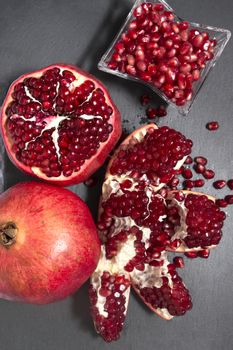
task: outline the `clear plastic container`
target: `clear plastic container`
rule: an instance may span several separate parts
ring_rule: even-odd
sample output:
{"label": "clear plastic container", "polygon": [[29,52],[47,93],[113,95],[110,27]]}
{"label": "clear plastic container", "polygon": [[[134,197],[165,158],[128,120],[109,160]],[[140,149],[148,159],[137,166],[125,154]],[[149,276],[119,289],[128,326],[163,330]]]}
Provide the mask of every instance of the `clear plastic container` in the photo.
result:
{"label": "clear plastic container", "polygon": [[195,81],[192,86],[193,88],[193,95],[190,101],[188,101],[182,106],[178,106],[161,91],[161,90],[150,83],[148,83],[137,77],[109,68],[108,65],[114,51],[114,47],[121,37],[122,33],[126,32],[128,28],[131,21],[135,18],[133,14],[134,10],[139,6],[144,3],[150,3],[154,4],[158,3],[162,4],[167,11],[172,11],[175,16],[174,20],[178,22],[185,21],[176,15],[174,10],[163,0],[137,0],[128,15],[124,24],[117,35],[107,51],[105,53],[98,64],[98,68],[101,70],[117,76],[135,81],[141,82],[152,89],[156,93],[161,97],[170,105],[177,109],[179,113],[183,115],[187,115],[193,103],[196,96],[207,77],[210,71],[215,65],[217,61],[220,57],[225,47],[231,36],[231,32],[228,30],[213,27],[190,22],[190,29],[196,29],[202,32],[207,32],[212,40],[214,37],[217,41],[214,52],[214,56],[211,60],[207,61],[206,67],[201,70],[201,74],[199,80]]}

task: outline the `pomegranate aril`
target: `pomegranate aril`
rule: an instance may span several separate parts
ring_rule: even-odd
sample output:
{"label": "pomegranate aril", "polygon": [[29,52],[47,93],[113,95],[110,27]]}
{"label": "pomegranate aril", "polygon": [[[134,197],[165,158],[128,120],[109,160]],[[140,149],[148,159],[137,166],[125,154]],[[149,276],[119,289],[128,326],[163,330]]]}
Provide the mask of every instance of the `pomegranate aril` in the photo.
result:
{"label": "pomegranate aril", "polygon": [[203,179],[198,179],[194,181],[194,187],[203,187],[205,183]]}
{"label": "pomegranate aril", "polygon": [[233,190],[233,179],[229,179],[231,180],[228,180],[227,184],[230,190]]}
{"label": "pomegranate aril", "polygon": [[185,189],[192,189],[194,186],[194,181],[189,180],[185,180],[183,184]]}
{"label": "pomegranate aril", "polygon": [[184,255],[188,258],[193,259],[198,257],[198,252],[192,251],[188,252],[185,252]]}
{"label": "pomegranate aril", "polygon": [[182,172],[182,176],[186,179],[191,179],[193,175],[191,170],[188,168],[183,168]]}
{"label": "pomegranate aril", "polygon": [[206,179],[210,179],[214,178],[215,174],[215,172],[214,171],[210,169],[206,169],[203,174],[203,175]]}
{"label": "pomegranate aril", "polygon": [[184,265],[184,261],[182,257],[175,257],[173,260],[173,262],[177,269],[178,268],[184,268],[185,264]]}
{"label": "pomegranate aril", "polygon": [[229,195],[225,196],[225,201],[229,204],[233,204],[233,195]]}
{"label": "pomegranate aril", "polygon": [[204,173],[206,169],[205,166],[199,163],[195,165],[194,168],[195,172],[199,174],[203,174]]}
{"label": "pomegranate aril", "polygon": [[157,109],[153,108],[147,108],[146,113],[147,117],[150,119],[154,119],[157,115]]}
{"label": "pomegranate aril", "polygon": [[211,252],[207,249],[203,250],[202,250],[198,252],[198,257],[206,259],[209,257],[210,253]]}
{"label": "pomegranate aril", "polygon": [[215,202],[217,206],[221,207],[222,208],[223,208],[227,207],[228,203],[225,199],[217,199]]}
{"label": "pomegranate aril", "polygon": [[202,156],[197,156],[199,157],[195,157],[194,160],[195,162],[204,166],[207,164],[207,159],[206,158]]}
{"label": "pomegranate aril", "polygon": [[214,131],[218,129],[219,127],[219,123],[217,121],[213,121],[208,123],[207,122],[206,128],[211,131]]}
{"label": "pomegranate aril", "polygon": [[149,95],[145,95],[145,94],[141,96],[140,99],[141,103],[143,106],[149,104],[150,100],[151,102],[151,97]]}
{"label": "pomegranate aril", "polygon": [[221,189],[225,187],[226,185],[226,181],[224,180],[218,180],[214,182],[213,185],[216,189]]}
{"label": "pomegranate aril", "polygon": [[167,114],[166,108],[164,106],[160,106],[157,110],[157,116],[160,117],[165,117]]}
{"label": "pomegranate aril", "polygon": [[188,164],[189,165],[193,163],[193,160],[191,156],[188,156],[185,161],[184,164]]}

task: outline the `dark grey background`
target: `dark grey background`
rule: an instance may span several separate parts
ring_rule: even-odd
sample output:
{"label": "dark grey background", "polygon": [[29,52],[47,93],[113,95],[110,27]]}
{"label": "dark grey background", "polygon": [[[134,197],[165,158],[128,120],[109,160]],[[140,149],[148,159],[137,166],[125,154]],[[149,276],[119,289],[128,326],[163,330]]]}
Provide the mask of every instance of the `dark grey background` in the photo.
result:
{"label": "dark grey background", "polygon": [[[212,252],[208,260],[186,260],[186,269],[180,272],[192,294],[194,307],[187,315],[169,322],[162,320],[146,309],[134,295],[131,296],[126,324],[120,340],[110,345],[104,343],[101,338],[95,335],[89,311],[86,285],[75,295],[62,302],[46,306],[23,305],[4,301],[0,301],[0,350],[69,350],[132,349],[195,350],[199,349],[212,350],[233,350],[233,312],[232,297],[233,293],[232,259],[233,241],[232,218],[233,208],[229,208],[223,239],[218,249]],[[99,72],[96,67],[98,61],[122,23],[133,2],[126,0],[1,0],[0,5],[0,97],[2,101],[10,82],[22,73],[57,62],[64,62],[76,64],[94,74],[105,83],[122,114],[124,127],[129,131],[139,125],[145,110],[140,105],[138,97],[147,90],[142,86]],[[169,116],[160,123],[167,124],[183,132],[194,140],[194,154],[203,154],[208,157],[211,167],[215,169],[218,178],[233,178],[233,161],[232,157],[233,145],[233,40],[231,40],[198,96],[188,117],[178,117],[174,111],[170,111]],[[181,0],[172,0],[171,4],[180,16],[189,20],[218,27],[224,27],[233,31],[233,2],[228,0],[197,0],[193,1]],[[99,186],[88,190],[83,184],[72,188],[87,201],[96,216],[97,200],[102,179],[100,171],[98,177]],[[7,187],[25,178],[6,160],[5,179]],[[205,123],[211,120],[219,120],[221,127],[215,134],[205,130]],[[212,187],[210,182],[204,189],[210,193],[219,195]],[[222,190],[220,195],[224,195],[227,191]],[[158,101],[155,95],[154,100]]]}

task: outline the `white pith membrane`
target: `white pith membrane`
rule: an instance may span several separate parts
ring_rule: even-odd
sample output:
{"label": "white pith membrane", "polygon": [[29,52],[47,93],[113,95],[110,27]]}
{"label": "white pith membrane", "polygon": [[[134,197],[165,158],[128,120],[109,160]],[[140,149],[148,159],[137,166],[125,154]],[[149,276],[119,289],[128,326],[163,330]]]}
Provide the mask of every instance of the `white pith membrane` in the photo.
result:
{"label": "white pith membrane", "polygon": [[[137,239],[135,234],[128,234],[126,241],[118,242],[117,249],[117,254],[111,258],[107,259],[104,252],[101,257],[101,261],[98,266],[91,279],[91,284],[97,292],[98,291],[102,272],[107,269],[113,273],[120,273],[124,272],[126,276],[129,276],[132,284],[139,295],[138,288],[152,287],[160,288],[163,283],[162,277],[168,278],[168,285],[172,291],[173,283],[172,278],[168,270],[169,262],[167,258],[167,254],[165,250],[162,251],[160,257],[151,260],[161,262],[161,266],[153,266],[149,265],[149,261],[143,261],[144,267],[143,271],[134,267],[131,272],[126,271],[124,268],[137,254],[134,244]],[[110,162],[102,189],[102,196],[99,211],[99,218],[104,211],[101,204],[107,201],[111,195],[119,197],[125,194],[120,185],[127,180],[131,180],[131,186],[126,190],[130,192],[137,191],[138,182],[144,180],[145,186],[143,190],[148,199],[147,208],[149,207],[153,196],[159,197],[165,203],[165,199],[157,193],[166,184],[153,185],[144,173],[140,178],[132,178],[129,171],[121,175],[112,175],[109,170],[112,162]],[[113,238],[119,234],[122,230],[129,230],[136,228],[142,232],[141,244],[143,243],[146,251],[151,245],[150,238],[153,231],[148,227],[141,225],[140,227],[130,216],[120,217],[113,215],[111,217],[112,221],[111,226],[107,230],[99,228],[99,235],[104,243],[108,242],[108,238]],[[116,153],[116,158],[119,151],[126,149],[128,144],[133,145],[143,139],[149,128],[157,129],[157,125],[150,125],[136,131],[131,137],[129,136],[118,149]],[[169,312],[167,308],[154,308],[143,300],[153,311],[163,318],[168,320],[174,317]],[[100,314],[107,317],[103,307],[105,299],[98,296],[96,305]],[[183,164],[186,158],[186,157],[176,163],[175,168],[177,171]],[[157,219],[162,222],[165,218],[164,214]],[[104,244],[101,251],[105,252]],[[127,305],[128,303],[129,294],[127,294]],[[148,210],[148,216],[150,215]]]}
{"label": "white pith membrane", "polygon": [[[55,153],[58,158],[58,164],[61,165],[60,158],[60,148],[58,142],[59,135],[58,130],[63,120],[69,120],[73,119],[72,116],[66,115],[52,114],[54,115],[46,115],[41,119],[41,123],[36,117],[32,115],[31,118],[26,118],[22,115],[15,113],[6,119],[17,120],[23,120],[27,122],[36,122],[38,126],[43,126],[43,127],[39,135],[33,136],[31,140],[25,143],[24,151],[29,151],[29,145],[34,142],[38,140],[42,136],[45,131],[50,131],[54,146],[55,146]],[[90,77],[86,77],[68,67],[64,68],[58,65],[51,68],[48,66],[48,70],[52,69],[56,67],[60,69],[60,75],[65,71],[69,71],[75,76],[75,80],[70,82],[68,78],[63,77],[63,80],[67,80],[67,84],[64,86],[72,93],[78,87],[82,85],[86,81],[91,81],[95,86],[92,92],[87,96],[83,102],[80,102],[79,107],[82,107],[82,105],[90,100],[94,92],[99,88],[101,89],[97,82]],[[79,119],[88,120],[94,120],[99,119],[103,120],[103,116],[99,115],[83,114],[78,116]],[[43,107],[41,101],[32,96],[27,86],[24,86],[24,90],[27,97],[31,98],[31,102],[35,102],[41,105],[41,110],[46,111]],[[35,166],[31,166],[30,168],[33,174],[42,178],[47,177],[40,167]],[[57,98],[59,95],[59,89],[61,85],[59,81],[58,81],[55,89],[57,94],[53,99],[54,101],[52,108],[54,108],[57,102]],[[30,77],[37,78],[41,78],[47,70],[43,71],[34,72]],[[11,136],[7,130],[8,138],[10,141],[10,149],[14,143]],[[58,176],[60,180],[68,180],[62,173]],[[72,178],[79,172],[72,168]],[[105,96],[105,103],[111,106],[111,105],[107,96]],[[84,165],[91,160],[90,159],[94,157],[92,156],[89,158],[85,159]],[[57,180],[58,177],[49,176],[50,180]],[[7,107],[14,99],[11,97],[8,101]],[[24,167],[28,167],[28,166],[23,163]],[[19,80],[16,85],[20,82],[24,82]],[[100,144],[106,143],[101,141]]]}

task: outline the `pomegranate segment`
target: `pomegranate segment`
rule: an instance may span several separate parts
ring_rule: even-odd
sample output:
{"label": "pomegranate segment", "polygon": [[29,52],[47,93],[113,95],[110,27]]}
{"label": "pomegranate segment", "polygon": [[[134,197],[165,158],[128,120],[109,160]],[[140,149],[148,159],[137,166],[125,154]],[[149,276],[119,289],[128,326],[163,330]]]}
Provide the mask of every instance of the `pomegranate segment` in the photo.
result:
{"label": "pomegranate segment", "polygon": [[57,64],[23,76],[16,80],[11,86],[4,102],[1,114],[3,139],[8,153],[13,162],[21,169],[29,174],[60,185],[68,185],[78,183],[85,180],[96,170],[100,167],[119,138],[121,133],[120,116],[105,87],[98,81],[87,73],[75,67]]}
{"label": "pomegranate segment", "polygon": [[[89,287],[89,294],[91,305],[91,310],[96,330],[103,338],[106,342],[110,342],[119,338],[125,319],[129,299],[130,289],[130,280],[126,272],[117,270],[117,265],[106,260],[104,247],[102,247],[102,255],[100,259],[99,264],[91,279],[91,283]],[[115,271],[113,271],[115,266]]]}
{"label": "pomegranate segment", "polygon": [[226,217],[225,213],[221,211],[215,203],[214,198],[200,193],[191,192],[187,191],[183,191],[184,196],[181,200],[177,199],[176,192],[170,192],[168,195],[167,205],[168,205],[167,217],[165,220],[169,228],[169,232],[172,237],[171,241],[179,239],[183,243],[176,249],[170,249],[176,251],[201,250],[214,247],[219,243],[222,235],[222,229],[224,221]]}
{"label": "pomegranate segment", "polygon": [[140,129],[129,137],[120,147],[109,168],[111,175],[116,176],[129,176],[133,178],[142,179],[148,182],[149,181],[152,185],[161,187],[163,183],[167,183],[175,175],[177,170],[182,166],[187,156],[191,153],[192,141],[186,138],[180,133],[166,126],[158,128],[153,124],[151,124]]}
{"label": "pomegranate segment", "polygon": [[131,19],[129,19],[127,26],[120,35],[111,52],[111,56],[105,61],[106,69],[118,72],[123,76],[127,75],[141,80],[155,88],[159,89],[167,98],[178,106],[183,106],[188,102],[192,100],[195,92],[195,87],[194,83],[202,79],[203,71],[215,55],[217,40],[210,37],[212,35],[194,27],[192,28],[190,23],[180,21],[173,12],[167,10],[163,4],[154,4],[153,1],[139,4],[132,13]]}
{"label": "pomegranate segment", "polygon": [[182,316],[189,310],[192,308],[192,304],[190,295],[182,280],[178,274],[177,274],[175,265],[169,263],[166,257],[166,253],[164,252],[161,258],[163,262],[162,266],[151,266],[150,264],[146,264],[144,272],[134,273],[131,276],[132,284],[136,292],[143,300],[145,304],[160,316],[165,319],[170,319],[174,316]]}

